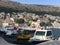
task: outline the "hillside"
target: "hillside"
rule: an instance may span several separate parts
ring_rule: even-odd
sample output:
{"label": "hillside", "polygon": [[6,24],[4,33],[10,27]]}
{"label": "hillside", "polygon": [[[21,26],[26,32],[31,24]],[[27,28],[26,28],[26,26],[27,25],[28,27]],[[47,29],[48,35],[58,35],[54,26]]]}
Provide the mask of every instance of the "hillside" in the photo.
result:
{"label": "hillside", "polygon": [[29,12],[39,14],[39,15],[42,14],[42,15],[47,13],[48,14],[56,15],[60,15],[60,7],[55,6],[43,5],[36,5],[24,4],[19,3],[10,1],[2,1],[0,0],[0,12],[11,12],[9,13],[14,12]]}

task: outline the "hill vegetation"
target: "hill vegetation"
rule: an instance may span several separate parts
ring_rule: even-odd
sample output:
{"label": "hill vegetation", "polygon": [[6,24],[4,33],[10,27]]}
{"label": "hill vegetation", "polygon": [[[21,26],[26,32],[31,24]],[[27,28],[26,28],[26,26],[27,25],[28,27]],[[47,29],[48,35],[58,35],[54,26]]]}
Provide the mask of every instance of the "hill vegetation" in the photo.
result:
{"label": "hill vegetation", "polygon": [[60,15],[60,7],[55,6],[43,5],[35,5],[27,4],[23,4],[11,1],[6,2],[8,1],[2,1],[0,0],[0,12],[7,12],[5,13],[10,12],[10,13],[15,12],[25,12],[34,13],[40,15],[48,14],[53,15]]}

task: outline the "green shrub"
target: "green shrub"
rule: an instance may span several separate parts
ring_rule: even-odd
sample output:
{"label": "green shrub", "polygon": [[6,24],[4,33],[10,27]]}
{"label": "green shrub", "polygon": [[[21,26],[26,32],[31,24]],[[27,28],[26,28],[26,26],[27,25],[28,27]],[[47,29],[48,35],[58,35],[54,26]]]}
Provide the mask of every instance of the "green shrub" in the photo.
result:
{"label": "green shrub", "polygon": [[16,21],[15,22],[19,24],[23,24],[24,23],[24,19],[16,19]]}

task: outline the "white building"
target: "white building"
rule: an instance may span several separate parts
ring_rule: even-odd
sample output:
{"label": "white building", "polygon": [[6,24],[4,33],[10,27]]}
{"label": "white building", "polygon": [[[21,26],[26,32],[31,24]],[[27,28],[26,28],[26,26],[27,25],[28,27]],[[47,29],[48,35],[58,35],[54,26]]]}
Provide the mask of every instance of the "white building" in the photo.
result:
{"label": "white building", "polygon": [[54,22],[53,24],[52,22],[53,27],[56,28],[60,28],[60,23],[59,23],[55,21]]}

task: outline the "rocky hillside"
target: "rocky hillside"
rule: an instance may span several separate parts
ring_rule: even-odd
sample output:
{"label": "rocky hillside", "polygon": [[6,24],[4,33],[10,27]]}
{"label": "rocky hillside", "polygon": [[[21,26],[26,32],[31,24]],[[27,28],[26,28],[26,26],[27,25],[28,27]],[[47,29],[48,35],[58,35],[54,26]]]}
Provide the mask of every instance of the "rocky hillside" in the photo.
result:
{"label": "rocky hillside", "polygon": [[6,12],[29,12],[39,14],[46,14],[44,13],[55,15],[60,15],[60,7],[55,6],[43,5],[35,5],[23,4],[15,2],[9,1],[2,1],[0,0],[0,12],[3,12],[1,11]]}

